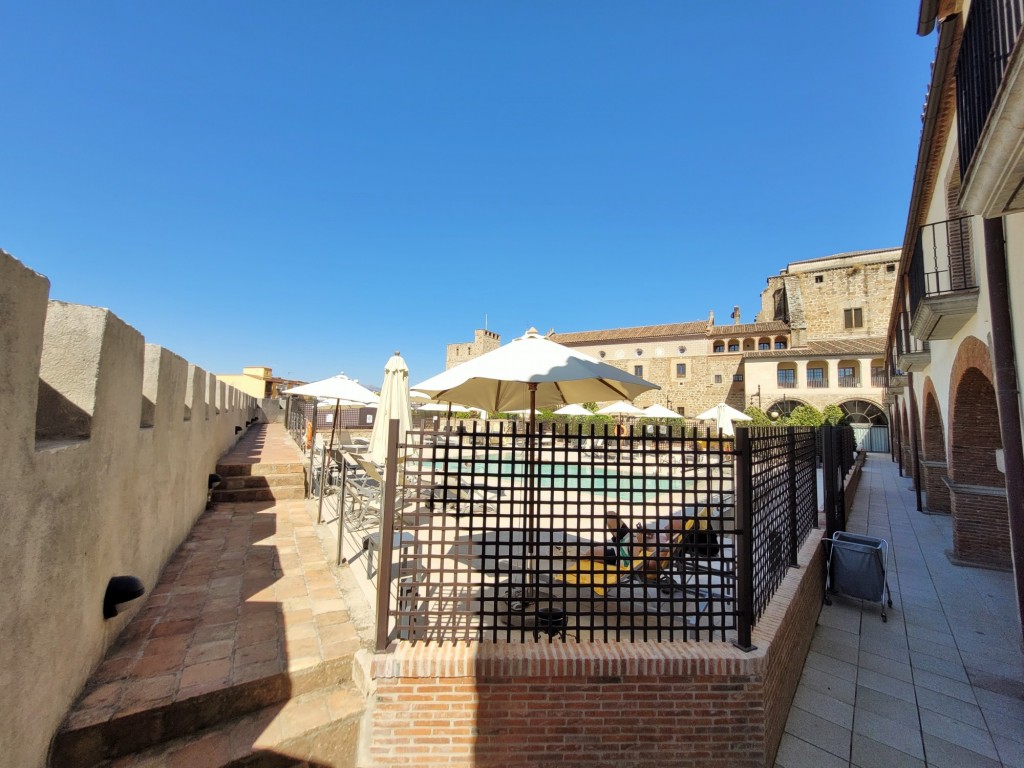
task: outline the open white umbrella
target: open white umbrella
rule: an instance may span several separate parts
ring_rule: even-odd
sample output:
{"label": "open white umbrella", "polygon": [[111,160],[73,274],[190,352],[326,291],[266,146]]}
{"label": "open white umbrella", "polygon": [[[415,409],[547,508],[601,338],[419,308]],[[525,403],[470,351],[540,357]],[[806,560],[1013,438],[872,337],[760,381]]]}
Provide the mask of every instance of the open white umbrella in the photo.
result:
{"label": "open white umbrella", "polygon": [[719,430],[724,434],[729,436],[734,435],[733,421],[750,421],[751,417],[723,402],[694,417],[699,420],[711,420],[715,421]]}
{"label": "open white umbrella", "polygon": [[473,412],[481,414],[487,413],[483,409],[466,406],[457,403],[441,402],[432,402],[434,401],[415,406],[416,411],[429,412],[441,412],[445,413],[450,412],[454,413],[461,412]]}
{"label": "open white umbrella", "polygon": [[654,404],[643,409],[643,416],[650,418],[672,418],[677,419],[682,418],[680,414],[660,404]]}
{"label": "open white umbrella", "polygon": [[593,412],[581,405],[575,403],[571,403],[552,412],[557,415],[570,416],[592,416]]}
{"label": "open white umbrella", "polygon": [[524,335],[498,348],[443,372],[413,387],[437,399],[452,400],[483,408],[490,412],[504,412],[529,408],[532,414],[539,408],[555,408],[565,404],[607,400],[615,398],[632,399],[645,391],[660,387],[645,380],[576,350],[556,343],[541,336],[534,328],[530,328]]}
{"label": "open white umbrella", "polygon": [[384,367],[384,376],[377,411],[370,439],[369,455],[376,464],[383,464],[387,458],[389,427],[390,421],[397,419],[399,423],[399,434],[404,436],[411,426],[411,412],[408,367],[397,350]]}
{"label": "open white umbrella", "polygon": [[644,416],[644,411],[638,407],[624,401],[617,401],[596,411],[597,415],[639,416]]}
{"label": "open white umbrella", "polygon": [[[536,425],[536,408],[558,408],[565,404],[633,398],[658,386],[578,351],[542,337],[533,327],[523,335],[500,347],[454,367],[419,384],[415,388],[437,399],[454,400],[483,408],[490,412],[504,412],[529,408],[530,420],[526,437],[527,465],[533,467],[533,435]],[[532,471],[527,473],[526,498],[527,551],[532,559],[536,544],[535,482]]]}

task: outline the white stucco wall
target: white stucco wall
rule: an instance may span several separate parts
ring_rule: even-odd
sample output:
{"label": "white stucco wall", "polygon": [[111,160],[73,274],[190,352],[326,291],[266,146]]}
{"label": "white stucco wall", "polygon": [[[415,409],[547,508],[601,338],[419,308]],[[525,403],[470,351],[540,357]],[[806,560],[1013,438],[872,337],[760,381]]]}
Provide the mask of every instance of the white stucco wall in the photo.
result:
{"label": "white stucco wall", "polygon": [[0,517],[5,541],[0,549],[0,714],[0,763],[27,768],[44,764],[50,740],[78,692],[111,643],[144,601],[134,601],[120,616],[105,622],[101,605],[108,580],[114,575],[136,575],[151,590],[162,568],[205,507],[208,474],[236,438],[235,430],[257,415],[255,400],[219,385],[213,377],[163,348],[145,344],[143,337],[108,310],[48,301],[49,282],[0,250],[0,422],[5,426],[0,444]]}

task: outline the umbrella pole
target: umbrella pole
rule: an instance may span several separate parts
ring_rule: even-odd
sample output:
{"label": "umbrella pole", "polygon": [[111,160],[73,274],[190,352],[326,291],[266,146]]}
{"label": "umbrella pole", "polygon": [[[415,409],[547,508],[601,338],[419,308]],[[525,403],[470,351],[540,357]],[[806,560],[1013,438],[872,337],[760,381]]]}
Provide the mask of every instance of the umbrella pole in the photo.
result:
{"label": "umbrella pole", "polygon": [[322,511],[324,492],[324,482],[326,473],[327,457],[333,449],[333,444],[340,407],[340,398],[336,402],[332,427],[327,453],[322,458],[321,467],[320,490],[318,506],[318,515],[317,522],[319,525],[322,521]]}
{"label": "umbrella pole", "polygon": [[536,399],[537,383],[529,383],[530,401],[530,417],[527,435],[527,479],[526,494],[527,564],[528,578],[526,582],[534,587],[526,590],[530,597],[536,598],[535,586],[539,580],[537,570],[538,561],[536,555],[536,505],[534,471],[534,432],[536,425]]}

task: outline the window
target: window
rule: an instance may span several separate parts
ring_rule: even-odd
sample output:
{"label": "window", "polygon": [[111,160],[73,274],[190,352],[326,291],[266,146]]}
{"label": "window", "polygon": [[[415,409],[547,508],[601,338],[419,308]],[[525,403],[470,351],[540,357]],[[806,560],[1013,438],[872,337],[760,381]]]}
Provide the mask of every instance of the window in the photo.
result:
{"label": "window", "polygon": [[787,348],[785,340],[775,340],[774,347],[776,350],[785,349]]}
{"label": "window", "polygon": [[777,372],[777,383],[780,388],[793,388],[795,385],[795,369],[779,369]]}
{"label": "window", "polygon": [[736,352],[740,351],[739,342],[731,342],[728,347],[728,352]]}
{"label": "window", "polygon": [[643,366],[641,365],[638,365],[634,366],[634,375],[638,376],[639,377],[643,377]]}
{"label": "window", "polygon": [[825,368],[815,368],[809,367],[807,370],[807,386],[813,388],[821,388],[825,386]]}
{"label": "window", "polygon": [[733,382],[742,382],[744,378],[743,374],[734,374],[732,378]]}
{"label": "window", "polygon": [[856,375],[855,368],[851,366],[838,366],[838,382],[840,387],[855,387],[859,386]]}
{"label": "window", "polygon": [[714,377],[714,383],[717,384],[721,384],[722,382],[722,375],[720,374],[715,374]]}
{"label": "window", "polygon": [[886,266],[886,272],[889,273],[895,272],[895,265],[893,264],[889,264],[887,265]]}
{"label": "window", "polygon": [[714,353],[719,353],[724,352],[725,348],[723,342],[718,342],[714,344],[713,349]]}
{"label": "window", "polygon": [[855,368],[851,367],[840,366],[838,369],[838,373],[840,377],[848,377],[852,378],[855,374]]}
{"label": "window", "polygon": [[850,308],[844,310],[844,324],[846,329],[859,328],[863,327],[863,314],[861,308]]}
{"label": "window", "polygon": [[763,351],[770,350],[771,346],[769,342],[762,341],[758,343],[758,350]]}
{"label": "window", "polygon": [[676,363],[676,373],[677,377],[686,377],[686,363]]}
{"label": "window", "polygon": [[815,275],[814,281],[817,284],[823,283],[823,275]]}

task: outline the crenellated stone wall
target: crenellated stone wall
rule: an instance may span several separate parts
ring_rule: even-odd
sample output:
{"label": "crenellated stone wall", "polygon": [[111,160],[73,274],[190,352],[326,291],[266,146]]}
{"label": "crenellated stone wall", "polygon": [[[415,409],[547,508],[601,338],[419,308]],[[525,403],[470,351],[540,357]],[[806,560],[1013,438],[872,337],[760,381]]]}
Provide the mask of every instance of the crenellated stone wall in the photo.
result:
{"label": "crenellated stone wall", "polygon": [[0,553],[0,740],[4,764],[31,768],[45,764],[49,741],[87,677],[142,601],[124,605],[122,614],[105,621],[101,610],[107,582],[115,575],[135,575],[150,589],[170,556],[182,542],[205,507],[209,476],[218,460],[237,440],[236,429],[259,416],[258,403],[169,351],[152,344],[107,309],[48,301],[49,281],[0,250],[0,425],[0,517],[5,541]]}

